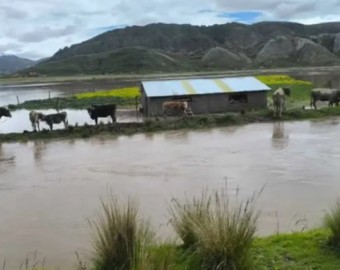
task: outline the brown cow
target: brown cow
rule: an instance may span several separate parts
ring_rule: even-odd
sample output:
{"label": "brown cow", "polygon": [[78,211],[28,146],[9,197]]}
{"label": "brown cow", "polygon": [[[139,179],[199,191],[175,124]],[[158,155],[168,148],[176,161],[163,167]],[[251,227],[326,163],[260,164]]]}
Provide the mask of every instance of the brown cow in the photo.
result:
{"label": "brown cow", "polygon": [[189,106],[188,101],[184,100],[178,100],[174,101],[167,101],[163,103],[163,116],[165,120],[166,118],[167,112],[170,111],[177,111],[181,112],[183,116],[187,116],[190,109]]}

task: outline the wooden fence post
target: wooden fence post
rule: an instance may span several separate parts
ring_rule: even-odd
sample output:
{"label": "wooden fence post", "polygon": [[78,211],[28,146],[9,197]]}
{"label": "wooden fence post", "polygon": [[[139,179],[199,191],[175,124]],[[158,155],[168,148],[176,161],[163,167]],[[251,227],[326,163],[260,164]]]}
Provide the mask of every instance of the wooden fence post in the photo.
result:
{"label": "wooden fence post", "polygon": [[135,99],[135,104],[136,114],[137,120],[139,118],[138,109],[138,96],[136,96]]}
{"label": "wooden fence post", "polygon": [[17,104],[20,105],[19,97],[17,96],[16,95],[17,100]]}
{"label": "wooden fence post", "polygon": [[60,99],[58,96],[57,100],[56,109],[59,114],[59,103]]}

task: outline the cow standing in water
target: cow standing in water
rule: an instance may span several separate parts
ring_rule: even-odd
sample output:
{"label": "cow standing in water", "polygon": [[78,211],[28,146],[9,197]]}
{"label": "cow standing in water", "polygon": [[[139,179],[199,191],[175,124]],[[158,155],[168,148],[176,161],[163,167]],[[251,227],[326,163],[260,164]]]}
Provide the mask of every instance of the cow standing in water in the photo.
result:
{"label": "cow standing in water", "polygon": [[31,123],[33,130],[33,131],[37,131],[37,127],[38,127],[38,131],[40,131],[40,120],[42,120],[43,116],[43,114],[39,112],[35,111],[31,111],[29,114],[29,119]]}
{"label": "cow standing in water", "polygon": [[53,124],[59,124],[62,122],[64,123],[64,127],[67,128],[68,124],[67,116],[67,112],[62,112],[58,113],[52,114],[47,115],[41,114],[41,120],[46,122],[49,126],[52,131],[53,129]]}
{"label": "cow standing in water", "polygon": [[114,123],[116,122],[116,104],[108,104],[106,105],[93,105],[89,108],[87,110],[89,115],[92,120],[94,120],[96,125],[98,124],[98,118],[104,118],[110,116],[111,116],[113,124]]}
{"label": "cow standing in water", "polygon": [[274,92],[273,96],[274,114],[274,116],[278,114],[280,118],[282,115],[282,111],[285,110],[285,96],[290,96],[291,91],[290,88],[279,88]]}
{"label": "cow standing in water", "polygon": [[[170,111],[179,111],[183,116],[187,116],[188,115],[188,111],[191,111],[189,107],[188,101],[179,100],[177,101],[167,101],[163,103],[163,115],[164,119],[166,119],[167,113]],[[192,116],[192,113],[191,114]]]}
{"label": "cow standing in water", "polygon": [[10,112],[7,108],[1,107],[0,108],[0,119],[3,117],[7,117],[11,118],[12,116]]}

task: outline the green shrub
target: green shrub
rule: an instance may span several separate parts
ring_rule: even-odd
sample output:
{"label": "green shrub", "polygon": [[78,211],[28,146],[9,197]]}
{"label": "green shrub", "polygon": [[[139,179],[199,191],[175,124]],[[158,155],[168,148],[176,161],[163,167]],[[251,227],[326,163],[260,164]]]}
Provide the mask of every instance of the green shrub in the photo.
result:
{"label": "green shrub", "polygon": [[147,253],[147,250],[153,239],[153,234],[150,229],[150,223],[139,216],[137,204],[129,199],[125,206],[118,202],[117,198],[111,195],[107,202],[101,201],[102,210],[97,214],[96,219],[92,222],[90,222],[94,229],[94,243],[93,241],[94,250],[93,261],[95,269],[100,270],[125,270],[136,269]]}
{"label": "green shrub", "polygon": [[204,220],[209,218],[211,201],[211,196],[210,198],[205,190],[198,199],[194,197],[192,200],[186,199],[184,203],[175,198],[172,199],[173,205],[169,209],[169,211],[171,218],[170,222],[176,232],[182,241],[185,248],[192,248],[198,242],[197,237],[194,230],[194,224],[202,222]]}
{"label": "green shrub", "polygon": [[338,199],[335,204],[331,210],[327,212],[324,218],[324,224],[327,229],[331,232],[331,235],[329,240],[331,245],[337,246],[340,247],[340,199]]}
{"label": "green shrub", "polygon": [[184,246],[189,247],[199,260],[203,269],[217,269],[221,270],[232,269],[252,269],[251,253],[250,249],[252,245],[257,227],[256,225],[259,214],[254,208],[255,194],[249,199],[244,202],[231,202],[229,198],[222,192],[216,192],[208,196],[204,191],[200,199],[195,198],[191,201],[187,199],[183,204],[174,199],[175,205],[170,211],[174,228],[184,243]]}

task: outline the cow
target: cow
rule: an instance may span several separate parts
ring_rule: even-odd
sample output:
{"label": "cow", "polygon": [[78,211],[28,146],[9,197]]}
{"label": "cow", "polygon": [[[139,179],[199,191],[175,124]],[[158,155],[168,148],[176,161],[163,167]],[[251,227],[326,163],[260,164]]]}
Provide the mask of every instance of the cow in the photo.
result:
{"label": "cow", "polygon": [[0,108],[0,119],[3,117],[7,117],[11,118],[12,116],[10,112],[7,108],[1,107]]}
{"label": "cow", "polygon": [[88,113],[91,119],[94,120],[96,125],[98,124],[98,118],[104,118],[110,116],[111,116],[113,124],[114,123],[116,122],[116,104],[107,104],[105,105],[92,105],[91,107],[87,108]]}
{"label": "cow", "polygon": [[318,100],[323,101],[329,101],[328,106],[333,106],[333,104],[336,104],[338,106],[340,98],[340,91],[339,89],[329,88],[313,88],[310,95],[311,99],[310,104],[311,107],[314,107],[315,111],[317,109],[316,104],[316,103]]}
{"label": "cow", "polygon": [[280,118],[282,115],[282,111],[285,110],[285,96],[290,96],[291,90],[290,88],[285,87],[281,88],[280,86],[273,94],[273,98],[274,112],[274,116],[278,114]]}
{"label": "cow", "polygon": [[33,131],[37,131],[37,127],[38,127],[38,131],[40,131],[40,120],[44,119],[43,118],[43,114],[39,112],[35,111],[31,111],[29,114],[29,119],[31,123],[33,130]]}
{"label": "cow", "polygon": [[179,111],[183,116],[187,116],[188,114],[189,109],[190,111],[189,105],[187,100],[177,100],[173,101],[167,101],[162,104],[163,114],[164,119],[166,119],[167,113],[170,111]]}
{"label": "cow", "polygon": [[47,115],[41,114],[41,120],[46,122],[49,126],[52,131],[53,129],[53,124],[60,124],[62,121],[64,124],[65,128],[67,128],[68,124],[67,116],[67,112],[62,112],[58,113],[52,114]]}

